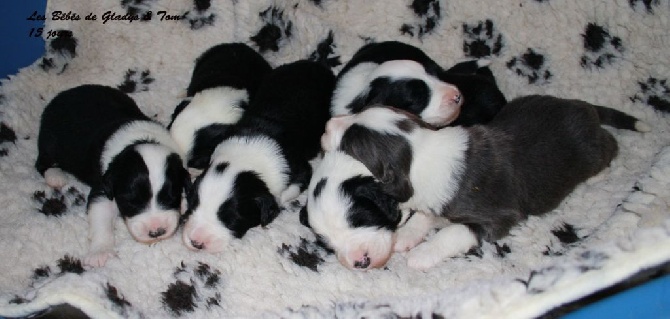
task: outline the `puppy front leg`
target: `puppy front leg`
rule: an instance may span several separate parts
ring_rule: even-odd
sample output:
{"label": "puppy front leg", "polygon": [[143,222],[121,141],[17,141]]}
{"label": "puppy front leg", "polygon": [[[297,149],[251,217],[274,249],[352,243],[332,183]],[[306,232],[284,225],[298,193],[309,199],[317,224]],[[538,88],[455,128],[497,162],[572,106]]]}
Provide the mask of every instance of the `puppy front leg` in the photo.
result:
{"label": "puppy front leg", "polygon": [[[415,212],[406,222],[405,224],[396,231],[396,240],[394,246],[394,251],[399,252],[407,251],[413,248],[421,242],[432,228],[434,223],[434,216],[426,214],[422,212]],[[403,212],[403,214],[410,214],[410,212]]]}
{"label": "puppy front leg", "polygon": [[114,246],[114,225],[115,219],[118,215],[118,209],[115,202],[104,196],[89,195],[89,201],[87,214],[89,223],[89,234],[90,246],[89,251],[84,260],[84,264],[88,266],[97,267],[104,266],[108,259],[115,255]]}
{"label": "puppy front leg", "polygon": [[478,245],[478,240],[475,234],[466,226],[462,224],[450,224],[439,231],[428,241],[421,244],[410,251],[407,256],[408,266],[415,269],[425,270],[434,266],[443,260],[456,255],[467,252],[471,248]]}

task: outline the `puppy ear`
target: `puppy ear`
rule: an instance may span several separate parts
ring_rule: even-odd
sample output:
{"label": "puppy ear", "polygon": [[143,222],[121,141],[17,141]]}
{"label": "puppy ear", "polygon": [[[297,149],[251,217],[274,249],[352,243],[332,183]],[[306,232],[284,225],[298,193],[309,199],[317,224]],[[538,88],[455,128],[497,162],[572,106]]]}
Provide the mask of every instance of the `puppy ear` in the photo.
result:
{"label": "puppy ear", "polygon": [[112,174],[109,172],[113,169],[108,168],[106,172],[102,175],[99,191],[110,200],[112,200],[114,196],[113,181]]}
{"label": "puppy ear", "polygon": [[350,184],[343,187],[354,186],[353,192],[352,193],[355,197],[362,198],[372,203],[379,210],[383,217],[383,219],[376,219],[384,221],[383,223],[389,227],[396,227],[399,223],[402,215],[399,206],[399,202],[391,194],[387,193],[382,184],[370,177],[360,177],[351,179],[345,183]]}
{"label": "puppy ear", "polygon": [[406,201],[414,194],[409,175],[412,159],[412,148],[408,141],[401,136],[378,132],[357,124],[354,124],[349,127],[342,137],[340,145],[340,149],[365,165],[373,175],[382,185],[383,190],[400,202]]}
{"label": "puppy ear", "polygon": [[275,219],[279,214],[280,210],[275,198],[269,193],[253,198],[260,211],[260,222],[261,226],[265,227]]}
{"label": "puppy ear", "polygon": [[325,131],[321,138],[321,146],[324,151],[331,151],[337,148],[340,143],[343,134],[351,124],[352,115],[345,115],[343,116],[339,116],[333,117],[327,122],[325,127]]}
{"label": "puppy ear", "polygon": [[310,223],[309,225],[308,215],[307,206],[305,203],[305,206],[303,206],[299,213],[299,219],[301,224],[306,227],[311,228]]}

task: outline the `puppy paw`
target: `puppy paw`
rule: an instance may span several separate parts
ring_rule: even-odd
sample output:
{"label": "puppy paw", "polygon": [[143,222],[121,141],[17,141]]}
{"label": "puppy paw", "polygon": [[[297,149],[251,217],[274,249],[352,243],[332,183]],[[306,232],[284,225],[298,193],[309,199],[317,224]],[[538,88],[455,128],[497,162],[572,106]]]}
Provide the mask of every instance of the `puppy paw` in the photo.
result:
{"label": "puppy paw", "polygon": [[115,256],[115,252],[110,249],[105,249],[103,250],[93,251],[89,253],[85,256],[83,261],[85,266],[94,267],[101,267],[105,265],[107,261]]}
{"label": "puppy paw", "polygon": [[433,267],[439,263],[443,260],[442,256],[440,254],[436,254],[430,242],[427,242],[417,246],[413,249],[407,254],[407,263],[409,267],[414,269],[421,270],[426,270]]}
{"label": "puppy paw", "polygon": [[297,198],[300,194],[300,187],[296,184],[291,184],[290,186],[283,191],[280,195],[280,204],[283,205]]}
{"label": "puppy paw", "polygon": [[48,169],[44,172],[44,176],[46,184],[50,187],[56,189],[60,189],[64,187],[67,183],[67,177],[63,171],[59,168],[53,167]]}
{"label": "puppy paw", "polygon": [[424,238],[424,234],[418,233],[412,229],[401,228],[397,231],[396,236],[396,241],[394,245],[394,252],[403,252],[408,251],[418,245]]}

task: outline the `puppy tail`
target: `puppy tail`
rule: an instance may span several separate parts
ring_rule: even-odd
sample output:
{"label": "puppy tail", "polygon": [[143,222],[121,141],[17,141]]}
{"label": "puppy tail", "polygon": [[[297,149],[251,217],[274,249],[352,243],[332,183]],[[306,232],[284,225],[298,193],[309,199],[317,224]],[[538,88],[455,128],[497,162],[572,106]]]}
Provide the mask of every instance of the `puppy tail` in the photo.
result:
{"label": "puppy tail", "polygon": [[651,126],[644,122],[630,115],[620,111],[606,107],[594,105],[595,108],[600,119],[601,124],[609,125],[615,128],[631,130],[641,132],[647,132],[651,131]]}

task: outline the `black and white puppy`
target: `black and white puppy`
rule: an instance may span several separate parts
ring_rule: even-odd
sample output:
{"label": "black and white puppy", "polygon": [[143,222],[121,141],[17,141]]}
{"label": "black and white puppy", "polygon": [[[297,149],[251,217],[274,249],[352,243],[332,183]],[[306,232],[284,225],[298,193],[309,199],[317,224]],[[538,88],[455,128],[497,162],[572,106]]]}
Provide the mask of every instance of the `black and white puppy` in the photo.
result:
{"label": "black and white puppy", "polygon": [[90,250],[84,261],[86,265],[101,266],[114,254],[114,220],[119,215],[123,218],[130,233],[137,241],[148,244],[167,238],[175,232],[179,223],[183,195],[190,182],[188,173],[184,167],[179,149],[166,129],[143,114],[133,100],[125,94],[113,88],[97,85],[83,85],[59,93],[46,107],[42,115],[38,143],[39,154],[35,166],[50,187],[61,188],[67,183],[66,172],[92,187],[88,196],[87,212],[89,223]]}
{"label": "black and white puppy", "polygon": [[470,125],[488,122],[507,100],[498,88],[486,60],[462,62],[445,71],[419,48],[398,41],[388,41],[368,44],[359,49],[339,73],[331,107],[331,114],[335,116],[356,113],[371,105],[382,104],[402,109],[418,115],[425,121],[439,127],[447,125]]}
{"label": "black and white puppy", "polygon": [[[408,265],[414,268],[426,269],[449,257],[465,252],[483,241],[494,241],[508,234],[510,229],[528,216],[545,213],[557,207],[577,185],[607,167],[618,151],[617,141],[601,124],[637,131],[649,131],[647,125],[622,112],[576,100],[569,100],[546,96],[529,96],[513,100],[488,124],[469,127],[448,127],[438,130],[432,129],[415,116],[403,111],[382,107],[370,108],[359,114],[334,118],[329,121],[322,142],[325,150],[343,152],[360,161],[368,168],[378,183],[367,187],[369,191],[379,188],[399,203],[401,214],[393,207],[385,211],[382,205],[373,206],[343,192],[328,194],[331,202],[324,206],[324,192],[319,196],[309,192],[306,221],[336,249],[342,245],[340,234],[346,232],[348,238],[366,237],[367,254],[359,251],[346,265],[353,268],[380,267],[391,250],[400,251],[412,249],[408,255]],[[426,242],[418,246],[437,220],[451,222]],[[400,229],[401,221],[407,220],[411,212],[417,212]],[[363,227],[351,221],[370,221]],[[358,206],[371,207],[376,209],[349,209]],[[345,213],[334,213],[333,207]],[[396,221],[391,226],[386,220]]]}
{"label": "black and white puppy", "polygon": [[195,180],[193,190],[189,197],[188,219],[183,230],[183,240],[189,249],[217,252],[224,250],[232,238],[240,238],[251,228],[259,225],[264,226],[271,222],[279,213],[280,205],[294,199],[308,186],[312,171],[309,161],[320,153],[320,140],[329,117],[329,103],[336,78],[330,69],[318,63],[309,61],[299,61],[277,67],[266,77],[241,119],[232,129],[232,133],[214,150],[209,167]]}
{"label": "black and white puppy", "polygon": [[272,69],[268,62],[258,53],[248,46],[241,43],[223,43],[210,48],[197,58],[190,83],[187,89],[187,98],[176,107],[168,127],[172,136],[185,154],[188,167],[199,169],[203,169],[208,165],[212,151],[223,139],[232,125],[237,122],[242,115],[249,102],[254,96],[264,76],[268,74]]}

